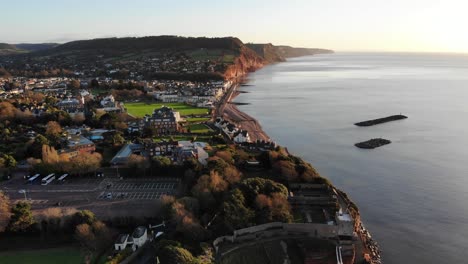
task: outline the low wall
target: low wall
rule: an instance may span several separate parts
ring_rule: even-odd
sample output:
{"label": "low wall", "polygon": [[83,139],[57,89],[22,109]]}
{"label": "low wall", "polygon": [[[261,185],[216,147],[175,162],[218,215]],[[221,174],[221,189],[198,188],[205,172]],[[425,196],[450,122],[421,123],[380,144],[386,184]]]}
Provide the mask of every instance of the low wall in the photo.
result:
{"label": "low wall", "polygon": [[300,236],[324,239],[329,239],[336,238],[338,234],[338,227],[335,225],[320,224],[300,223],[290,223],[292,224],[278,222],[274,222],[237,230],[236,230],[232,236],[227,236],[219,237],[213,241],[213,245],[217,253],[220,246],[224,243],[240,243],[267,238],[285,236]]}

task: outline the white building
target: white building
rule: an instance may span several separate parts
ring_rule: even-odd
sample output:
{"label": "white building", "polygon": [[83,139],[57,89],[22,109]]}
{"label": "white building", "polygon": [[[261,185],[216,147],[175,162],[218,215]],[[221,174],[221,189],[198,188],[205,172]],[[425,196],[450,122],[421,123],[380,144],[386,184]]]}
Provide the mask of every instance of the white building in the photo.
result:
{"label": "white building", "polygon": [[131,241],[129,241],[129,234],[121,234],[117,239],[114,245],[115,250],[117,251],[124,250],[127,246],[128,245],[134,243]]}
{"label": "white building", "polygon": [[148,239],[147,228],[143,226],[138,226],[134,231],[132,235],[133,241],[132,249],[135,251],[136,250],[140,247],[144,245],[147,241]]}
{"label": "white building", "polygon": [[245,143],[250,142],[250,137],[247,131],[245,130],[238,130],[233,136],[233,141],[236,143]]}

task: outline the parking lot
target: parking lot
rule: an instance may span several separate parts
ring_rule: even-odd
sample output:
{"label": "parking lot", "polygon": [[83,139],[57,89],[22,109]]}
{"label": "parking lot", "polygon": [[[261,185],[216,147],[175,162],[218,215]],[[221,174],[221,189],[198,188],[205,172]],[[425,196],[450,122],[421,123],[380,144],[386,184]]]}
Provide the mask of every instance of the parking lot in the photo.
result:
{"label": "parking lot", "polygon": [[107,183],[106,190],[101,192],[97,198],[101,200],[155,200],[159,199],[164,195],[172,195],[176,193],[176,190],[179,184],[179,181],[173,179],[172,181],[167,180],[163,181],[133,181],[111,182]]}
{"label": "parking lot", "polygon": [[115,190],[151,190],[155,189],[160,190],[160,189],[165,190],[171,190],[176,188],[177,184],[178,183],[172,182],[159,182],[141,183],[137,183],[128,182],[124,183],[114,183],[110,188],[110,189]]}
{"label": "parking lot", "polygon": [[107,200],[120,199],[141,200],[154,200],[159,199],[164,195],[169,195],[174,193],[170,191],[165,192],[163,191],[157,191],[155,192],[103,192],[99,195],[98,199],[109,199]]}

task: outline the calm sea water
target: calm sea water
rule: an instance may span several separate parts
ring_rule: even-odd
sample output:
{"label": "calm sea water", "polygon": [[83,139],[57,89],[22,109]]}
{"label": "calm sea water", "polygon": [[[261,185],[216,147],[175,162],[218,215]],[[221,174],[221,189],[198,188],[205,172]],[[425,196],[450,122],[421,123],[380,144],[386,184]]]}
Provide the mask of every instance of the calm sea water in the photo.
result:
{"label": "calm sea water", "polygon": [[[468,263],[468,55],[373,53],[339,53],[291,59],[287,62],[266,67],[249,76],[252,86],[241,87],[250,93],[241,94],[235,101],[251,103],[239,108],[258,119],[267,133],[280,144],[312,163],[322,175],[329,178],[338,187],[347,192],[360,208],[364,222],[381,246],[385,263]],[[355,127],[352,123],[401,113],[407,115],[409,119],[366,128]],[[392,144],[373,150],[362,150],[354,147],[354,143],[377,137],[390,139]]]}

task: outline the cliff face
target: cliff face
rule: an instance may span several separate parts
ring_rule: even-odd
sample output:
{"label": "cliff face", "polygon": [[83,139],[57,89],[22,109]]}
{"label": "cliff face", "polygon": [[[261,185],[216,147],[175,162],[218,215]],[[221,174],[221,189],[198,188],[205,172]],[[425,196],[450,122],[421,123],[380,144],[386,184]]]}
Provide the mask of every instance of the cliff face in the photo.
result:
{"label": "cliff face", "polygon": [[241,46],[239,56],[236,57],[233,64],[228,66],[224,74],[225,79],[231,79],[240,77],[245,75],[250,72],[252,72],[263,67],[263,66],[267,64],[263,58],[262,58],[255,52],[246,46]]}
{"label": "cliff face", "polygon": [[279,52],[278,53],[278,48],[270,43],[266,44],[257,44],[250,43],[246,44],[246,46],[253,50],[268,63],[282,62],[286,60],[284,56]]}
{"label": "cliff face", "polygon": [[325,49],[309,48],[298,48],[287,46],[276,46],[277,52],[282,56],[286,58],[298,57],[303,56],[307,56],[312,55],[319,54],[334,53],[332,52],[334,51]]}

